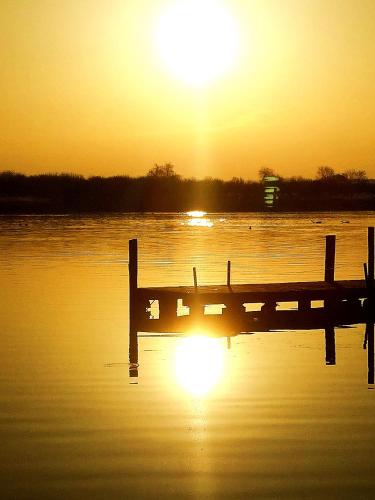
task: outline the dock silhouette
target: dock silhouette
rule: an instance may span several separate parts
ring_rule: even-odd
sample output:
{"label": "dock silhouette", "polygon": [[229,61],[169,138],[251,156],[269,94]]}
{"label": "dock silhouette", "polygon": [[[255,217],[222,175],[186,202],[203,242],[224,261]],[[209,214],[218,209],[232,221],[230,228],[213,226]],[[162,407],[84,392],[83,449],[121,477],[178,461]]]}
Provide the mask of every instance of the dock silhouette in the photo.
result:
{"label": "dock silhouette", "polygon": [[[138,334],[190,334],[199,332],[219,337],[227,336],[229,349],[231,345],[230,338],[241,334],[274,331],[321,329],[325,331],[325,364],[336,365],[335,327],[365,323],[365,332],[363,348],[367,349],[368,383],[371,387],[375,384],[374,341],[374,323],[375,319],[374,294],[374,227],[368,227],[368,260],[364,266],[364,280],[335,280],[335,235],[326,236],[324,280],[320,281],[258,284],[232,284],[230,275],[231,265],[229,261],[227,267],[227,284],[198,286],[196,268],[193,269],[194,286],[138,287],[138,243],[135,238],[129,242],[129,376],[138,378]],[[289,309],[278,309],[285,302],[294,302],[297,307]],[[248,304],[262,304],[258,311],[246,311]],[[216,307],[216,312],[207,314],[207,308]],[[313,301],[319,301],[323,305],[312,307]]]}
{"label": "dock silhouette", "polygon": [[[365,280],[335,280],[335,255],[336,239],[335,235],[326,235],[324,280],[320,281],[255,284],[232,284],[230,275],[231,263],[227,264],[227,283],[215,285],[198,285],[196,269],[193,269],[193,286],[138,287],[138,241],[134,239],[129,241],[129,315],[130,321],[129,336],[130,340],[134,339],[138,332],[183,333],[196,329],[230,333],[264,331],[275,329],[307,329],[324,328],[328,325],[350,324],[366,322],[371,311],[368,303],[373,294],[374,266],[374,227],[369,227],[368,232],[368,261],[365,265]],[[295,307],[290,309],[278,308],[284,303],[294,302]],[[253,304],[261,305],[259,311],[248,310]],[[318,301],[323,304],[314,307],[313,301]]]}

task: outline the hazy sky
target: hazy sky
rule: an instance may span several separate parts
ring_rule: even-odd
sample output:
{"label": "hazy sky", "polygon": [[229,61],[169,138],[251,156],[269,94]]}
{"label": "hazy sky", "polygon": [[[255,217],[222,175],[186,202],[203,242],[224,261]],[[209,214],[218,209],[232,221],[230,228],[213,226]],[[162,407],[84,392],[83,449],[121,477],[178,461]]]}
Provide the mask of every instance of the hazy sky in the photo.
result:
{"label": "hazy sky", "polygon": [[314,176],[318,165],[330,165],[339,171],[349,168],[362,168],[375,178],[375,0],[222,0],[237,28],[238,52],[230,68],[208,85],[198,88],[180,79],[164,65],[156,43],[155,29],[159,18],[175,0],[0,0],[0,170],[11,169],[27,173],[51,171],[69,171],[86,175],[143,174],[156,163],[172,162],[181,175],[255,178],[260,166],[270,166],[284,176],[295,175]]}

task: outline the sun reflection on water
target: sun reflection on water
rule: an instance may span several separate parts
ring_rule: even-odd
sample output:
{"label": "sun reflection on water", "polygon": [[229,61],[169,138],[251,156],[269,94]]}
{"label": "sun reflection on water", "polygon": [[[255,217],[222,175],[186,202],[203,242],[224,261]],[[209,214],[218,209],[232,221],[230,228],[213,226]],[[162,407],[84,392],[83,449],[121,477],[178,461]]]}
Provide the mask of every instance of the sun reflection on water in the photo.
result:
{"label": "sun reflection on water", "polygon": [[205,211],[193,210],[195,211],[190,211],[186,212],[187,215],[191,217],[198,218],[204,217],[207,213]]}
{"label": "sun reflection on water", "polygon": [[187,223],[183,222],[180,224],[185,225],[197,227],[205,227],[209,228],[213,227],[214,223],[210,219],[206,218],[207,212],[198,210],[192,210],[194,211],[189,211],[184,214],[190,216],[191,218],[186,222]]}
{"label": "sun reflection on water", "polygon": [[222,339],[212,338],[200,335],[195,335],[180,340],[176,348],[175,369],[177,381],[184,390],[196,397],[202,397],[208,394],[213,387],[218,384],[224,373],[225,357],[225,348]]}
{"label": "sun reflection on water", "polygon": [[211,227],[213,226],[213,222],[211,220],[204,218],[193,218],[188,221],[188,225],[191,226],[207,227]]}

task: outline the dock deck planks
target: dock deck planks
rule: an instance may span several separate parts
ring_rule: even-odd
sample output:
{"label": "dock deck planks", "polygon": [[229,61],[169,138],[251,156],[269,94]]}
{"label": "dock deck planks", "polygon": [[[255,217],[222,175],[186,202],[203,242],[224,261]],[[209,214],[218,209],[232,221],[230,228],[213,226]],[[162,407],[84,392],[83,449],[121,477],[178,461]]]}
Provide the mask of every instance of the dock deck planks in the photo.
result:
{"label": "dock deck planks", "polygon": [[142,287],[137,289],[137,293],[140,297],[153,299],[178,298],[195,299],[201,302],[207,300],[207,303],[218,303],[233,298],[240,300],[246,300],[250,302],[263,302],[268,300],[291,301],[304,299],[317,300],[322,300],[332,298],[363,298],[367,297],[367,292],[365,280],[342,280],[331,283],[323,281],[296,282],[280,283],[246,284],[234,284],[229,287],[226,285],[203,285],[196,288],[192,286],[160,287]]}

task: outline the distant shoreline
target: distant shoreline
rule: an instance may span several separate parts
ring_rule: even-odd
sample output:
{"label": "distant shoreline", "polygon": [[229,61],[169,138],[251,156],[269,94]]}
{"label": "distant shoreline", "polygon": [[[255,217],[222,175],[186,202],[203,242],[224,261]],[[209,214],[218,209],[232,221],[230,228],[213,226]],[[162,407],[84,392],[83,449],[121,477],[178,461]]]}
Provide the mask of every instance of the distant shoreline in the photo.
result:
{"label": "distant shoreline", "polygon": [[[169,210],[161,211],[156,211],[152,210],[148,211],[100,210],[82,211],[56,211],[50,210],[46,211],[28,210],[11,211],[5,210],[0,207],[0,216],[18,217],[19,216],[98,216],[111,215],[115,216],[126,215],[167,215],[186,214],[190,210],[174,211]],[[207,215],[214,214],[237,214],[242,213],[247,214],[291,214],[304,213],[308,214],[321,213],[364,213],[368,212],[375,213],[375,208],[354,208],[314,209],[290,209],[286,210],[276,209],[265,209],[259,210],[223,210],[207,211]]]}
{"label": "distant shoreline", "polygon": [[261,213],[312,212],[375,211],[375,181],[366,179],[360,180],[348,179],[340,175],[323,179],[280,179],[273,208],[265,207],[266,190],[267,186],[261,181],[247,181],[238,177],[228,181],[210,178],[200,180],[183,178],[175,174],[169,175],[149,175],[137,178],[126,176],[86,178],[70,174],[48,174],[28,176],[12,172],[0,172],[0,214],[6,215],[29,214],[68,214],[141,213],[182,213],[191,210],[203,210],[210,213],[257,212]]}

